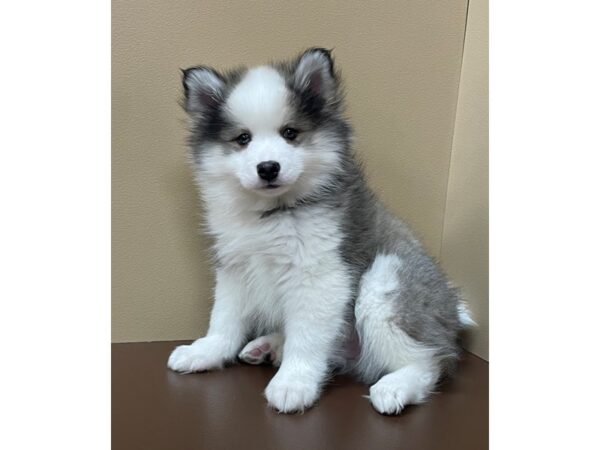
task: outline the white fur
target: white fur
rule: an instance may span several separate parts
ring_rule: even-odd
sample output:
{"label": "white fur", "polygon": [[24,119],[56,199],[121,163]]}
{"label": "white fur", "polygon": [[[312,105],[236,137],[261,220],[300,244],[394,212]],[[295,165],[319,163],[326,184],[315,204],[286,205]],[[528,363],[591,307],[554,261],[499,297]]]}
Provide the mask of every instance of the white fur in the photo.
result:
{"label": "white fur", "polygon": [[413,363],[384,376],[375,384],[370,389],[369,398],[374,408],[379,412],[383,414],[397,414],[401,412],[404,407],[410,404],[416,404],[424,402],[434,387],[439,376],[439,370],[434,364],[425,362],[426,363]]}
{"label": "white fur", "polygon": [[361,344],[361,353],[357,366],[364,378],[371,379],[377,376],[379,372],[388,373],[370,388],[370,399],[375,409],[382,413],[397,414],[408,404],[422,402],[434,387],[439,375],[439,370],[432,350],[410,338],[394,321],[398,315],[392,308],[393,302],[387,299],[387,295],[403,295],[398,280],[398,271],[403,263],[397,256],[378,254],[370,269],[363,275],[355,309],[356,324]]}
{"label": "white fur", "polygon": [[209,329],[206,336],[197,340],[190,345],[179,346],[173,352],[168,361],[168,367],[174,370],[182,372],[197,372],[220,368],[227,362],[233,360],[244,341],[247,328],[244,324],[240,323],[239,318],[243,310],[243,287],[240,280],[230,275],[228,271],[218,270],[217,275],[215,293],[215,301],[212,311]]}
{"label": "white fur", "polygon": [[[236,183],[222,177],[215,184],[210,178],[199,175],[198,179],[206,206],[208,232],[216,238],[215,250],[223,268],[218,269],[216,296],[208,335],[192,344],[188,350],[177,350],[169,364],[172,369],[183,371],[197,370],[199,353],[195,350],[204,346],[205,339],[216,335],[219,349],[224,352],[220,361],[211,361],[213,367],[219,367],[234,356],[243,344],[242,334],[246,333],[251,325],[267,330],[281,330],[285,335],[281,368],[266,388],[265,394],[270,405],[282,412],[300,411],[312,405],[317,399],[323,382],[328,372],[328,359],[334,351],[334,346],[344,327],[344,309],[351,296],[351,280],[341,259],[338,249],[341,239],[339,212],[326,208],[306,210],[297,209],[293,218],[284,214],[271,218],[261,218],[257,211],[268,209],[270,200],[244,191]],[[186,351],[183,363],[178,357]],[[226,335],[230,345],[225,345]]]}
{"label": "white fur", "polygon": [[337,249],[340,242],[336,213],[324,208],[314,215],[298,209],[296,217],[278,217],[274,220],[260,219],[255,215],[240,214],[221,218],[225,221],[219,227],[217,250],[220,260],[226,261],[228,269],[243,285],[243,309],[236,321],[238,327],[245,329],[249,323],[261,325],[265,329],[280,329],[286,335],[281,368],[269,385],[265,393],[270,404],[281,411],[288,412],[305,409],[315,401],[327,371],[327,360],[333,351],[333,346],[343,327],[343,309],[350,296],[350,278],[346,273]]}
{"label": "white fur", "polygon": [[[266,209],[275,202],[292,205],[296,199],[312,192],[328,178],[332,167],[336,165],[339,159],[337,148],[339,144],[334,137],[323,132],[314,133],[299,145],[291,145],[281,135],[282,128],[286,126],[294,127],[287,103],[289,92],[281,75],[273,68],[262,66],[250,70],[228,97],[225,109],[231,121],[239,126],[238,133],[249,132],[253,138],[246,147],[235,152],[227,152],[217,144],[203,156],[202,171],[198,175],[205,183],[219,182],[219,196],[236,195],[245,205],[252,204],[258,209]],[[277,161],[281,167],[276,183],[281,187],[275,189],[265,189],[266,182],[257,176],[257,165],[264,161]]]}
{"label": "white fur", "polygon": [[478,325],[472,318],[471,312],[468,306],[465,301],[461,301],[457,304],[459,320],[464,327],[474,327]]}
{"label": "white fur", "polygon": [[[264,196],[279,196],[293,185],[303,170],[302,152],[298,152],[280,136],[280,130],[289,120],[290,112],[287,105],[288,91],[283,78],[275,69],[266,66],[262,66],[250,70],[232,92],[227,101],[226,109],[232,120],[240,125],[240,130],[250,131],[252,139],[245,149],[230,156],[232,171],[245,189],[252,189]],[[281,188],[264,190],[265,182],[258,177],[256,168],[259,163],[270,160],[279,162],[281,166],[277,181]]]}
{"label": "white fur", "polygon": [[251,69],[229,95],[226,106],[229,111],[241,124],[254,133],[268,132],[283,125],[289,113],[287,103],[287,89],[284,78],[273,68],[266,66],[261,66]]}
{"label": "white fur", "polygon": [[[344,309],[350,297],[351,280],[345,269],[338,250],[340,244],[339,213],[328,208],[312,211],[297,209],[294,217],[279,215],[273,219],[261,218],[259,213],[275,206],[273,199],[257,194],[245,177],[256,182],[256,164],[261,161],[273,159],[281,163],[283,174],[287,167],[292,167],[299,179],[307,161],[310,170],[319,175],[319,163],[324,174],[328,163],[336,152],[323,146],[320,154],[307,155],[307,151],[297,147],[293,148],[279,137],[278,124],[272,124],[269,132],[259,124],[255,124],[262,133],[253,133],[254,139],[245,150],[234,155],[225,155],[213,151],[204,162],[198,180],[206,206],[208,232],[216,238],[215,248],[219,260],[231,277],[241,281],[238,290],[244,308],[233,321],[236,327],[246,330],[249,322],[266,330],[281,330],[285,335],[281,368],[264,391],[270,405],[282,412],[300,411],[312,405],[317,399],[328,368],[328,359],[334,351],[333,347],[344,327]],[[290,195],[290,199],[298,196],[298,189],[311,189],[313,185],[297,180]],[[236,100],[230,109],[233,114],[240,114],[239,105]],[[278,198],[278,202],[286,202],[284,193]],[[243,102],[250,102],[250,93]],[[217,292],[217,303],[221,303]]]}

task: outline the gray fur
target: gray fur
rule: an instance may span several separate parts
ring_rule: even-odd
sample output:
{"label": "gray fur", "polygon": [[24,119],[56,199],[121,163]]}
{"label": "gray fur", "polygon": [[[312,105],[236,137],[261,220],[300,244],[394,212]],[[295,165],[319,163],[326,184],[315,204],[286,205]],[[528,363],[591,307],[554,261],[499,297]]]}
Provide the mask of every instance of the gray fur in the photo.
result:
{"label": "gray fur", "polygon": [[[458,336],[462,327],[458,319],[458,303],[460,299],[458,291],[453,288],[442,272],[407,225],[388,211],[366,184],[362,171],[353,158],[349,158],[343,171],[344,176],[339,177],[330,185],[328,190],[320,192],[312,201],[298,207],[309,208],[314,204],[326,204],[332,208],[339,208],[344,211],[344,220],[342,224],[343,239],[340,251],[344,261],[355,280],[354,293],[351,305],[355,302],[361,277],[369,268],[377,254],[395,254],[405,263],[398,274],[401,288],[390,301],[394,302],[397,313],[393,322],[416,341],[435,349],[444,374],[451,374],[459,354]],[[355,374],[370,383],[380,375],[366,377],[362,371]],[[350,309],[348,323],[353,324],[353,313]],[[351,329],[345,334],[351,339]]]}
{"label": "gray fur", "polygon": [[[361,275],[368,269],[377,254],[396,254],[404,263],[398,276],[401,288],[392,300],[397,312],[395,323],[412,338],[428,347],[435,348],[443,371],[447,374],[451,371],[459,354],[458,337],[461,325],[458,319],[457,307],[460,298],[457,290],[452,287],[438,266],[428,255],[423,246],[406,224],[388,211],[366,184],[362,169],[351,147],[351,129],[343,117],[343,100],[339,74],[335,71],[331,60],[330,74],[337,84],[332,89],[336,101],[328,101],[326,124],[331,127],[344,143],[345,152],[340,169],[328,187],[315,195],[311,200],[320,204],[326,203],[332,208],[339,208],[344,211],[343,232],[344,237],[340,252],[355,281],[353,304],[356,299],[357,290]],[[292,70],[283,70],[290,80]]]}

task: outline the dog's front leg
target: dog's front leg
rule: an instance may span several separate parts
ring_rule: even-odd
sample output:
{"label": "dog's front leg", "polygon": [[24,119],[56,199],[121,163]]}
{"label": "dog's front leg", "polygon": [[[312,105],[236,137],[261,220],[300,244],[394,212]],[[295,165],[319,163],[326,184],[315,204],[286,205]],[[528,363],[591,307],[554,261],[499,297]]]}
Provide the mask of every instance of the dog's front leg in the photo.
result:
{"label": "dog's front leg", "polygon": [[287,413],[301,411],[313,405],[318,398],[323,383],[330,369],[329,364],[336,349],[344,323],[344,311],[350,296],[349,283],[345,273],[333,273],[312,277],[288,295],[285,299],[285,339],[282,362],[279,370],[266,388],[265,395],[270,405],[281,412]]}
{"label": "dog's front leg", "polygon": [[168,361],[168,367],[178,372],[197,372],[220,368],[227,362],[235,359],[245,339],[247,328],[242,316],[242,310],[243,286],[234,274],[225,269],[218,269],[216,276],[215,301],[212,311],[209,328],[206,336],[195,341],[191,344],[179,346],[172,352]]}

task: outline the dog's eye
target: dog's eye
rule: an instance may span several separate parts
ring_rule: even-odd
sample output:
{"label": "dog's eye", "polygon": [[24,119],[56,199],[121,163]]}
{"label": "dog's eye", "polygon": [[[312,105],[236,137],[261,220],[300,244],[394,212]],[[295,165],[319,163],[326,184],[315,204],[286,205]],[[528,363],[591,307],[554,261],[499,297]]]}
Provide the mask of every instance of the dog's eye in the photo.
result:
{"label": "dog's eye", "polygon": [[292,141],[296,139],[299,133],[297,129],[291,128],[285,128],[282,133],[282,137],[288,141]]}
{"label": "dog's eye", "polygon": [[238,136],[238,137],[234,139],[239,145],[244,146],[248,144],[251,140],[251,138],[250,134],[246,133],[243,133]]}

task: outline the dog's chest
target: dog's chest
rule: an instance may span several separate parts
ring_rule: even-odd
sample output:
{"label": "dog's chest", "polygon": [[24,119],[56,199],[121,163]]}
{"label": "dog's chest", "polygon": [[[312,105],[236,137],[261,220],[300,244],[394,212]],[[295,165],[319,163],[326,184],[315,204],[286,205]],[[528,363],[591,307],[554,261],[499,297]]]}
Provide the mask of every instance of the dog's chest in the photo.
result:
{"label": "dog's chest", "polygon": [[309,270],[316,265],[327,263],[330,259],[338,257],[338,249],[341,239],[339,216],[336,212],[321,208],[306,208],[295,210],[277,212],[266,218],[255,217],[250,220],[246,217],[234,218],[220,230],[216,249],[220,259],[226,265],[249,269],[256,275],[274,270]]}
{"label": "dog's chest", "polygon": [[265,332],[280,330],[285,322],[287,306],[295,303],[300,295],[314,295],[314,285],[323,285],[324,276],[339,273],[344,276],[345,268],[340,251],[340,245],[343,239],[341,212],[315,205],[310,207],[278,212],[262,218],[258,215],[212,215],[209,219],[209,230],[216,240],[214,249],[220,266],[236,276],[240,283],[239,287],[244,298],[244,315],[250,317],[256,329]]}
{"label": "dog's chest", "polygon": [[321,207],[313,207],[275,213],[265,218],[231,220],[226,227],[221,228],[218,236],[216,249],[220,262],[238,273],[246,287],[250,302],[259,302],[267,307],[274,302],[279,302],[280,298],[325,273],[342,269],[339,247],[342,239],[339,213]]}

